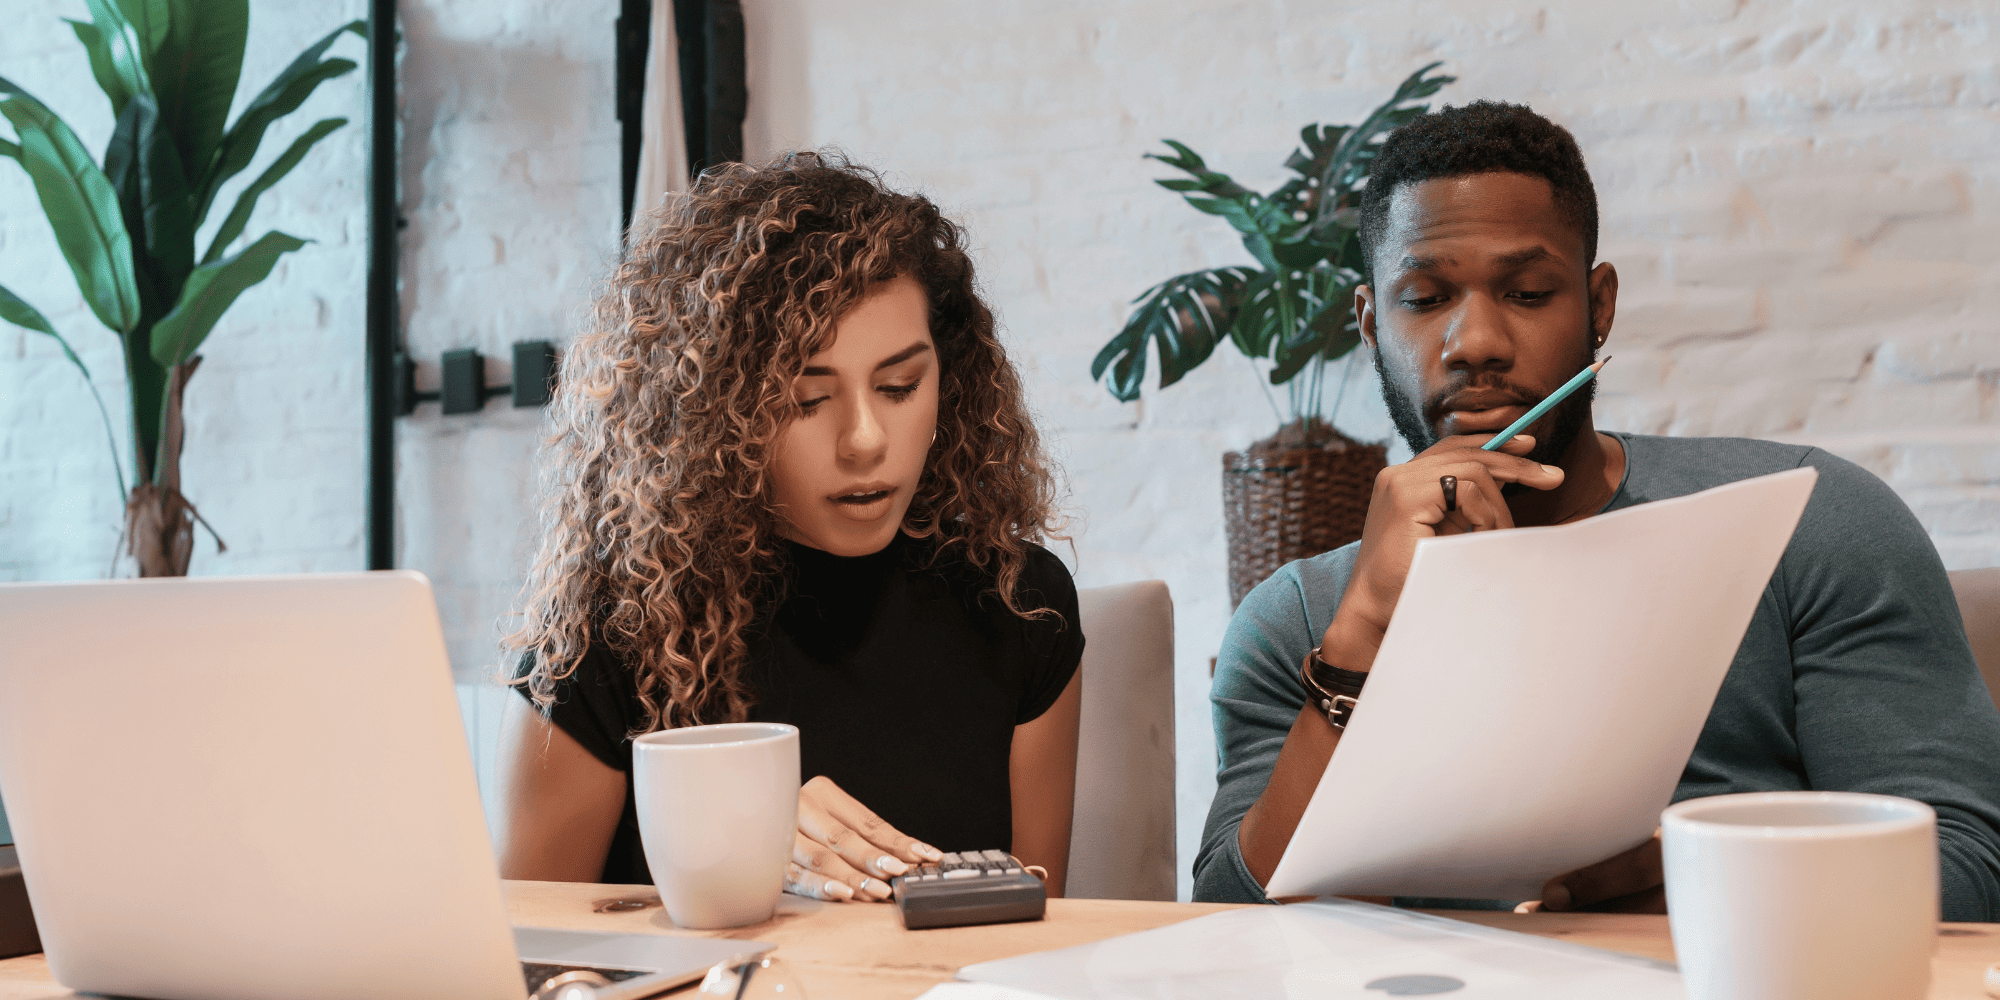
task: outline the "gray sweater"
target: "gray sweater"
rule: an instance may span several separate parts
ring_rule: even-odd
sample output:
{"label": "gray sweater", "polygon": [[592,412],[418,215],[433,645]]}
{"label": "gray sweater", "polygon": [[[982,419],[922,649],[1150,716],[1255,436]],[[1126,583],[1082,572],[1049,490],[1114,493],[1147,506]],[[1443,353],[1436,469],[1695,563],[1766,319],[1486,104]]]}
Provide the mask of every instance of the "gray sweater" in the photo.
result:
{"label": "gray sweater", "polygon": [[[2000,716],[1975,666],[1946,574],[1922,527],[1894,493],[1864,469],[1815,449],[1745,439],[1620,436],[1627,452],[1626,476],[1605,512],[1803,465],[1816,467],[1820,477],[1796,532],[1764,593],[1676,790],[1674,801],[1733,792],[1820,789],[1892,794],[1927,802],[1937,810],[1944,920],[2000,921]],[[1261,902],[1265,897],[1244,865],[1237,844],[1237,826],[1268,782],[1280,748],[1305,698],[1295,670],[1327,627],[1346,587],[1357,549],[1353,546],[1288,564],[1246,596],[1223,639],[1211,694],[1219,755],[1218,786],[1193,871],[1195,900]]]}

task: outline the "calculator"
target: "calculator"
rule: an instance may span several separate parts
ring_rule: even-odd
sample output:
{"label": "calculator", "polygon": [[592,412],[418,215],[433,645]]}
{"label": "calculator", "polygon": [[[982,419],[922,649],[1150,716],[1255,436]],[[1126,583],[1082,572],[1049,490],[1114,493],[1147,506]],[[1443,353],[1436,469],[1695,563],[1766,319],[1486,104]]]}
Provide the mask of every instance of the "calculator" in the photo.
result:
{"label": "calculator", "polygon": [[938,863],[924,865],[890,880],[892,897],[908,930],[1043,919],[1047,897],[1044,883],[1015,857],[998,850],[945,853]]}

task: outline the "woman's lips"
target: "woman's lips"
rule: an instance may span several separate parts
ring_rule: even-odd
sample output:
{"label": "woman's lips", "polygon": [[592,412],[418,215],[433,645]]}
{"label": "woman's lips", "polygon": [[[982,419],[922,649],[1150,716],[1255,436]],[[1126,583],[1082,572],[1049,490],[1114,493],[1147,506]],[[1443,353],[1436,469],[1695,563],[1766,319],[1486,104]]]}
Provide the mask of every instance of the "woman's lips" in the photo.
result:
{"label": "woman's lips", "polygon": [[842,515],[858,520],[873,520],[886,510],[896,491],[894,487],[853,492],[829,497],[829,501]]}

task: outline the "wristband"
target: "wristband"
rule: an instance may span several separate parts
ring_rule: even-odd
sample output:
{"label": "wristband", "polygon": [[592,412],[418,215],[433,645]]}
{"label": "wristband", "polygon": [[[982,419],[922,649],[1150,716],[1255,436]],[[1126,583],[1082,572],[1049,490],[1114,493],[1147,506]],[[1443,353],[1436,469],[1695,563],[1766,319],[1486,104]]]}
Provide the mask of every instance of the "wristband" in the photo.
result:
{"label": "wristband", "polygon": [[1321,648],[1316,646],[1303,661],[1300,674],[1302,685],[1334,728],[1344,730],[1350,719],[1368,675],[1366,671],[1352,671],[1325,663],[1320,657]]}

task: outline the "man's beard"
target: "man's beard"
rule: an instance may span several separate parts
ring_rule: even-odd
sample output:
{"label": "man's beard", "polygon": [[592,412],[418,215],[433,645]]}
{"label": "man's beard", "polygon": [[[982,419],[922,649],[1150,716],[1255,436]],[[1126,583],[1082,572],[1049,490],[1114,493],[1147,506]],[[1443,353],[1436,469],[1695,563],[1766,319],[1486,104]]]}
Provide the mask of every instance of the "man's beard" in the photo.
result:
{"label": "man's beard", "polygon": [[[1529,393],[1497,373],[1478,372],[1433,396],[1428,406],[1420,406],[1389,376],[1378,348],[1373,360],[1385,402],[1396,428],[1414,454],[1423,452],[1440,441],[1432,422],[1425,420],[1426,412],[1435,412],[1450,394],[1475,386],[1508,391],[1529,401],[1529,405],[1537,404],[1547,396]],[[1548,435],[1537,439],[1527,458],[1540,464],[1557,465],[1577,438],[1588,420],[1597,380],[1592,379],[1557,406],[1553,412],[1554,422]],[[1595,362],[1595,345],[1586,347],[1585,357],[1576,367],[1580,369]]]}

